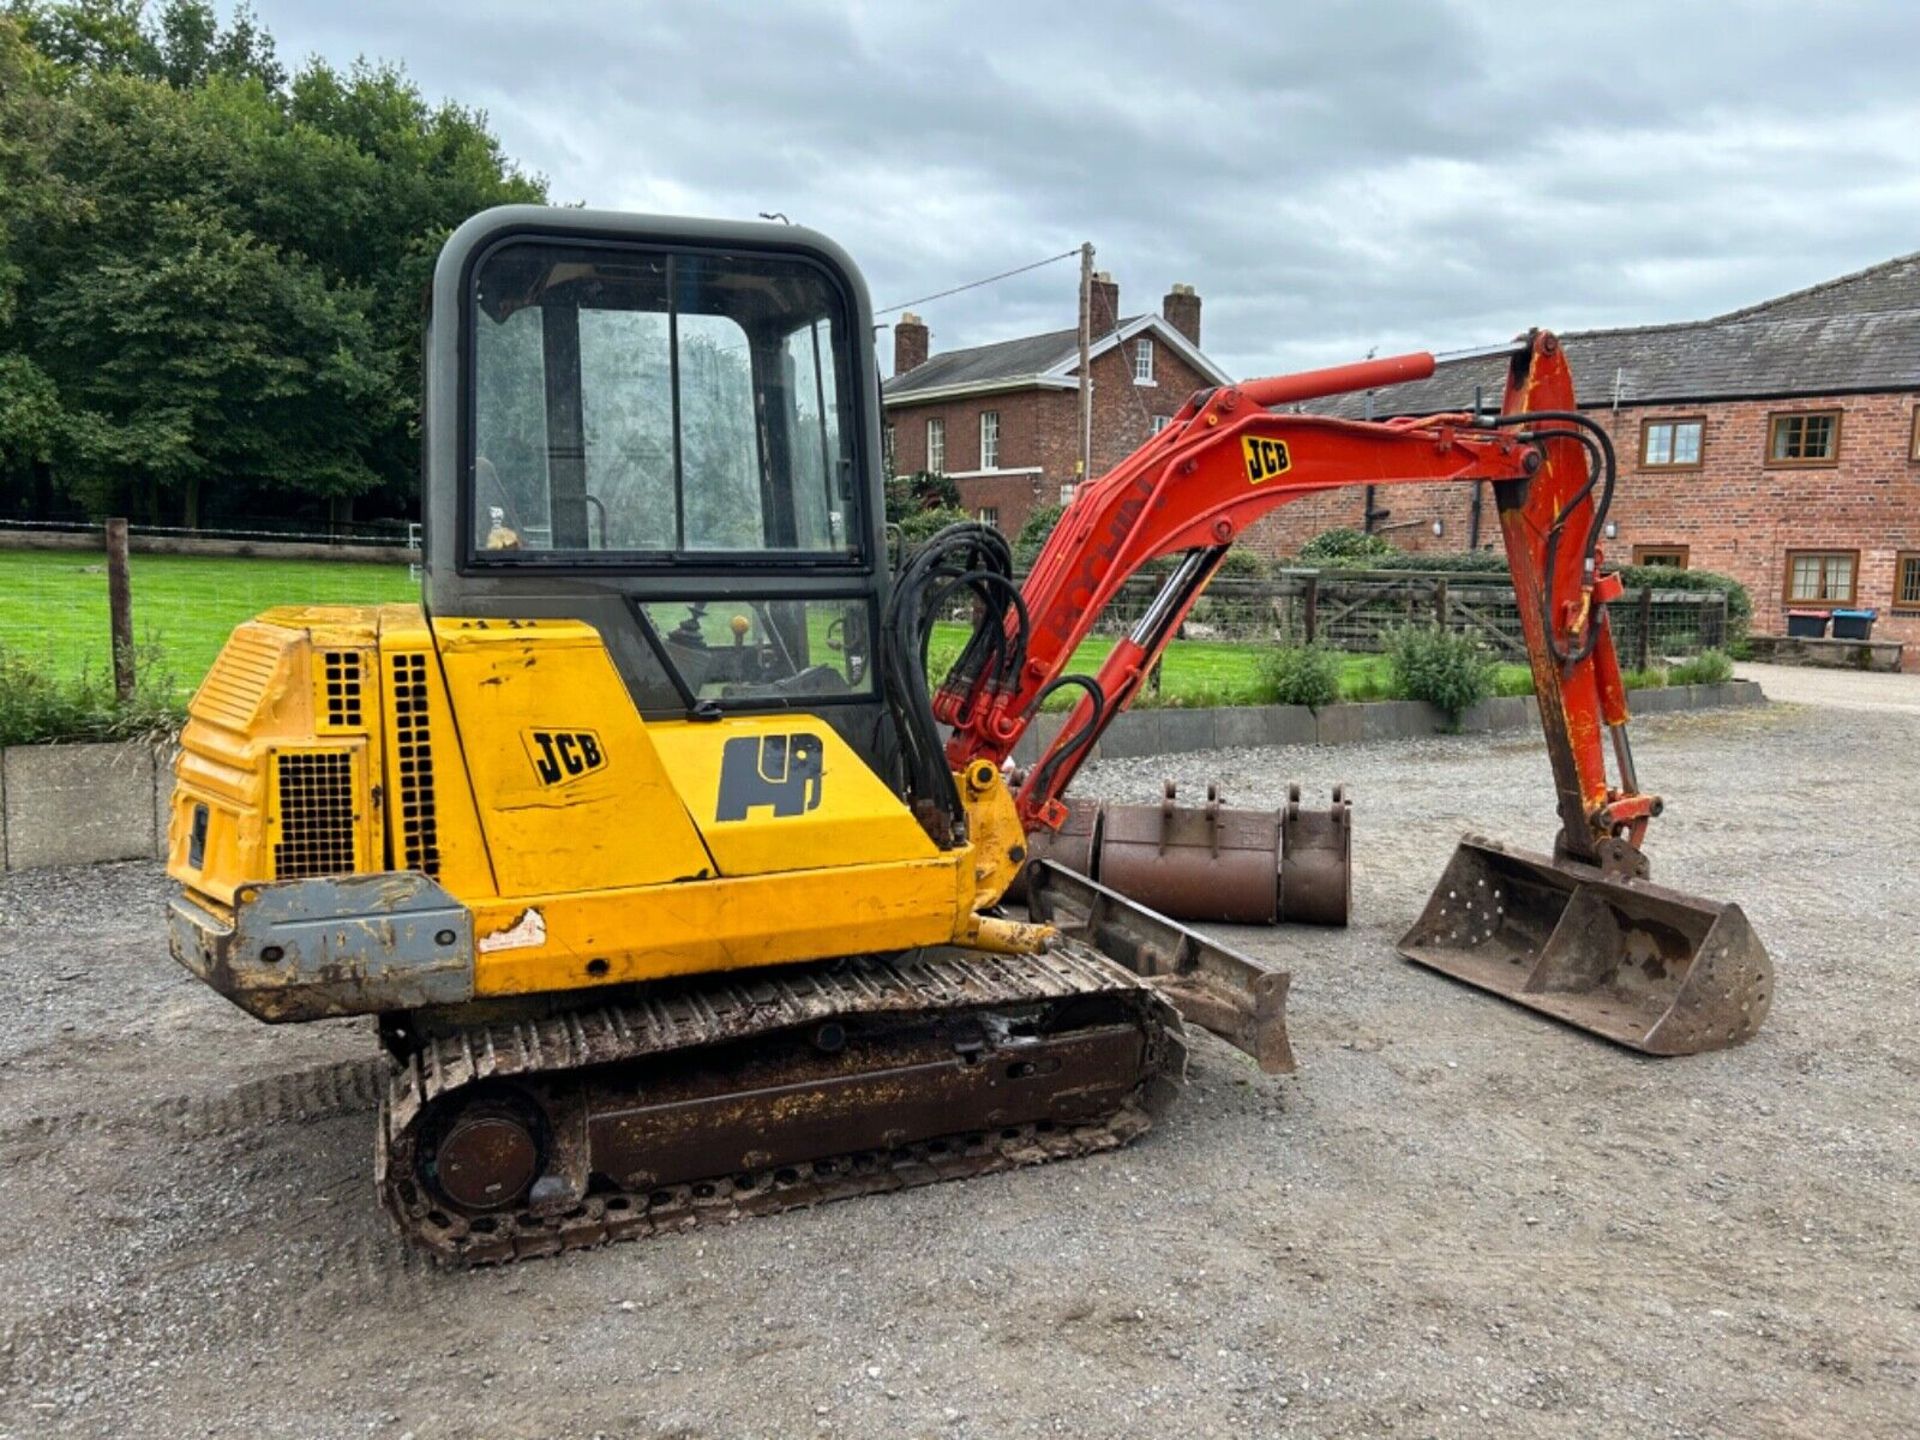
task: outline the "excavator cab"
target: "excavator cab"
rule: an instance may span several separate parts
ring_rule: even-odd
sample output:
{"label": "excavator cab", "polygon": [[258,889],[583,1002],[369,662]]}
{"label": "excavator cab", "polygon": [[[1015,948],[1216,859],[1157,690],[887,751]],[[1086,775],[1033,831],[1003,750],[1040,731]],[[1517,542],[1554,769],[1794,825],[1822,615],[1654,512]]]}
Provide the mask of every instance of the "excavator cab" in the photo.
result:
{"label": "excavator cab", "polygon": [[870,761],[881,726],[873,643],[886,577],[875,494],[879,444],[868,304],[850,261],[827,241],[797,228],[676,222],[656,234],[631,217],[510,209],[487,212],[454,235],[439,263],[428,347],[425,602],[434,617],[570,618],[597,629],[641,716],[664,719],[800,708],[819,714]]}

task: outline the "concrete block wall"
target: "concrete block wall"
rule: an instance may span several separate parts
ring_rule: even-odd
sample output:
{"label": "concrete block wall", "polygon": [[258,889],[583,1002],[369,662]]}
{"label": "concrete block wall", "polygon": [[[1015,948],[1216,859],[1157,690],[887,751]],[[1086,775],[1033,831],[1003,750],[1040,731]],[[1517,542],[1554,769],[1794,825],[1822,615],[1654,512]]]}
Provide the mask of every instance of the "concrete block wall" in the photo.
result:
{"label": "concrete block wall", "polygon": [[[0,753],[0,868],[10,870],[165,857],[173,780],[171,747],[129,743],[12,747]],[[1317,713],[1303,706],[1257,706],[1214,709],[1151,709],[1118,716],[1096,749],[1094,758],[1140,758],[1224,748],[1344,744],[1417,738],[1447,732],[1444,714],[1423,703],[1391,701],[1330,706]],[[1759,685],[1738,680],[1726,684],[1637,691],[1629,698],[1635,714],[1654,714],[1699,708],[1765,703]],[[1532,697],[1490,699],[1462,715],[1460,730],[1469,734],[1532,730],[1538,721]],[[1032,764],[1065,723],[1063,714],[1043,714],[1014,751],[1018,763]]]}

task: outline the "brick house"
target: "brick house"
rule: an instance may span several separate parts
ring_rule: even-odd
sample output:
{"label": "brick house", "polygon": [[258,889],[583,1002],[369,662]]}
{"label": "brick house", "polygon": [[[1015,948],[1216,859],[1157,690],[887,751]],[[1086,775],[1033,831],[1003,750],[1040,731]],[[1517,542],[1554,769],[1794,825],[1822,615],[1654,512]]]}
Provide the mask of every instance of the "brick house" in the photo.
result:
{"label": "brick house", "polygon": [[[1563,334],[1582,409],[1608,427],[1618,455],[1618,484],[1605,551],[1616,560],[1693,566],[1731,574],[1752,591],[1756,632],[1782,633],[1787,609],[1873,608],[1879,612],[1874,637],[1905,641],[1908,668],[1920,665],[1920,258],[1916,253],[1706,321]],[[1315,533],[1334,526],[1371,529],[1414,551],[1499,546],[1498,520],[1488,494],[1475,524],[1473,491],[1461,485],[1380,488],[1370,518],[1362,492],[1335,492],[1290,505],[1250,530],[1245,541],[1268,555],[1289,555]],[[1444,363],[1430,380],[1324,402],[1311,408],[1348,417],[1424,414],[1470,408],[1478,386],[1491,407],[1502,394],[1503,361]]]}
{"label": "brick house", "polygon": [[[1034,508],[1062,502],[1072,494],[1078,460],[1078,349],[1076,328],[929,355],[930,332],[911,311],[894,324],[895,372],[882,388],[894,474],[936,471],[956,480],[964,507],[1014,538]],[[1189,285],[1174,285],[1163,301],[1162,312],[1119,319],[1119,288],[1105,272],[1095,276],[1092,299],[1095,336],[1088,355],[1092,379],[1091,472],[1097,477],[1163,426],[1196,389],[1230,383],[1227,375],[1199,349],[1201,300]]]}

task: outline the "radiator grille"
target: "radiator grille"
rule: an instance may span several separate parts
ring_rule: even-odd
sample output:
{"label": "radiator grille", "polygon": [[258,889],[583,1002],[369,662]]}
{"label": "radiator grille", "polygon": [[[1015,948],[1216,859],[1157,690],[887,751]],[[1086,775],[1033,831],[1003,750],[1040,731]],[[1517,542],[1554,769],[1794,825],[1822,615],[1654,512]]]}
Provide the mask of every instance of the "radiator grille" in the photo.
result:
{"label": "radiator grille", "polygon": [[401,815],[401,837],[405,868],[436,876],[440,869],[433,776],[426,654],[403,653],[393,656],[392,681],[397,788]]}
{"label": "radiator grille", "polygon": [[355,870],[353,784],[351,755],[345,751],[282,753],[275,758],[278,793],[278,838],[274,847],[275,877],[283,880],[351,873]]}
{"label": "radiator grille", "polygon": [[325,723],[330,729],[358,729],[362,727],[362,657],[358,651],[326,651],[323,656],[323,692]]}

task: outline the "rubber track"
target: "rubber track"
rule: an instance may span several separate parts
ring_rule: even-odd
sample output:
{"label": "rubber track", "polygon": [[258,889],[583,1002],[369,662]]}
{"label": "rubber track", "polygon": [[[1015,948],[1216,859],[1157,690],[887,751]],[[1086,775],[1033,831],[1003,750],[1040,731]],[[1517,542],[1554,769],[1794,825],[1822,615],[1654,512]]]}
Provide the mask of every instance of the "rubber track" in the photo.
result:
{"label": "rubber track", "polygon": [[[740,976],[662,983],[634,1003],[583,1009],[537,1020],[477,1026],[427,1042],[391,1074],[376,1142],[376,1176],[383,1203],[409,1238],[439,1258],[462,1264],[491,1264],[705,1225],[1117,1148],[1147,1131],[1184,1077],[1186,1053],[1180,1020],[1169,1004],[1137,977],[1078,942],[1057,940],[1045,955],[1003,956],[946,948],[887,957],[865,956]],[[561,1216],[501,1213],[473,1221],[434,1208],[431,1200],[408,1183],[418,1123],[430,1103],[480,1080],[552,1074],[660,1055],[854,1015],[969,1012],[1093,994],[1121,995],[1131,1003],[1150,1043],[1143,1079],[1125,1104],[1101,1122],[1067,1127],[1025,1125],[937,1138],[895,1150],[826,1157],[808,1164],[642,1192],[597,1193]]]}

